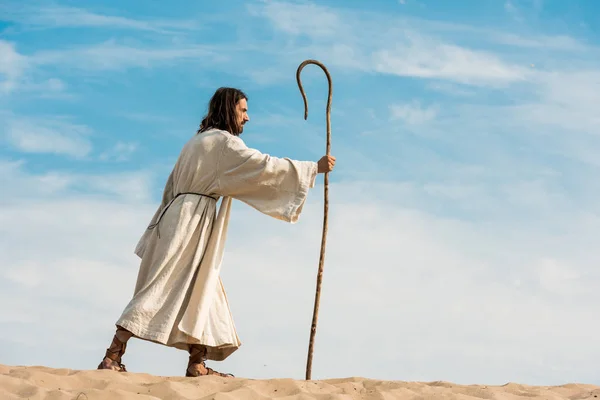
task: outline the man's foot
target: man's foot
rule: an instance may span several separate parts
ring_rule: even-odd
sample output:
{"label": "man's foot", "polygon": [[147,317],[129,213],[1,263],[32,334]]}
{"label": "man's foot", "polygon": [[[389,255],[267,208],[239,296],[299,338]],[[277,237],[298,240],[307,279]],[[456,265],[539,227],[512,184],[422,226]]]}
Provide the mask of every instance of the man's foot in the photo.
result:
{"label": "man's foot", "polygon": [[221,373],[214,370],[210,368],[206,367],[205,362],[207,359],[207,347],[200,345],[191,345],[189,351],[190,355],[189,360],[188,367],[186,371],[186,377],[195,377],[213,375],[224,377],[235,377],[231,374]]}
{"label": "man's foot", "polygon": [[115,361],[107,357],[105,357],[100,364],[99,363],[98,369],[106,369],[121,372],[127,372],[125,365]]}
{"label": "man's foot", "polygon": [[195,377],[213,375],[224,377],[234,377],[234,375],[220,372],[214,370],[206,366],[204,362],[196,363],[189,364],[186,373],[186,377]]}
{"label": "man's foot", "polygon": [[98,366],[98,369],[106,369],[121,372],[127,372],[125,365],[121,362],[127,346],[127,342],[132,335],[132,333],[119,326],[110,346],[106,351],[105,357]]}

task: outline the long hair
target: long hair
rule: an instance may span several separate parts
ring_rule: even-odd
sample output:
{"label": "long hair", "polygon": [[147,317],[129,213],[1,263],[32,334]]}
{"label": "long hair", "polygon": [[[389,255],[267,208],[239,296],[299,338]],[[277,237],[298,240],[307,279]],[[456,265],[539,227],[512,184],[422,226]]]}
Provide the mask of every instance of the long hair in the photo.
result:
{"label": "long hair", "polygon": [[211,128],[224,130],[234,135],[238,136],[242,130],[237,120],[236,110],[236,106],[239,101],[247,98],[246,94],[239,89],[226,87],[222,87],[216,90],[209,103],[208,111],[207,115],[203,118],[197,133],[203,132]]}

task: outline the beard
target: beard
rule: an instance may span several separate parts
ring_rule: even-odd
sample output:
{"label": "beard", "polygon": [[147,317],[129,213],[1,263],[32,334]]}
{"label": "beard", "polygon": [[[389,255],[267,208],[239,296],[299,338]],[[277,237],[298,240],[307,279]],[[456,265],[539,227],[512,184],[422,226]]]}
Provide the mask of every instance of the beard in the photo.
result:
{"label": "beard", "polygon": [[238,127],[236,134],[238,136],[242,134],[244,129],[244,123],[239,123],[237,129]]}

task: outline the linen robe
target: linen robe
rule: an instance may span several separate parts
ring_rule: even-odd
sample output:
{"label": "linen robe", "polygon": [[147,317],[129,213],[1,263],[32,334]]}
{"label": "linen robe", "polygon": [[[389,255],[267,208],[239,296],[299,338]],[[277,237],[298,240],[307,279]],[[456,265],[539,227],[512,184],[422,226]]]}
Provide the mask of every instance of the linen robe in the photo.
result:
{"label": "linen robe", "polygon": [[[208,359],[220,361],[225,359],[241,345],[228,304],[226,294],[219,276],[222,262],[232,199],[237,199],[272,217],[292,223],[297,223],[310,188],[314,187],[317,170],[317,163],[272,157],[247,147],[241,139],[225,131],[213,129],[196,135],[185,144],[165,186],[161,203],[134,251],[141,259],[134,295],[116,324],[130,331],[139,338],[186,350],[193,344],[202,344],[208,347]],[[217,202],[220,198],[221,204],[217,211]]]}

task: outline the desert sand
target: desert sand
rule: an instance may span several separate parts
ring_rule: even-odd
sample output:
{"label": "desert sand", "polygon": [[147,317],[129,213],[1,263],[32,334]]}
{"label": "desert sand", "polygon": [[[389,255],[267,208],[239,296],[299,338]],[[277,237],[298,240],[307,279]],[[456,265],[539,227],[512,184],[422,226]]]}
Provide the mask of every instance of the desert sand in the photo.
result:
{"label": "desert sand", "polygon": [[597,399],[600,395],[600,386],[581,384],[570,384],[559,386],[530,386],[511,383],[501,386],[461,385],[444,382],[416,382],[386,381],[358,378],[335,379],[318,381],[307,381],[287,379],[257,380],[238,378],[205,377],[195,378],[154,376],[146,374],[91,370],[83,371],[42,367],[14,367],[0,365],[0,400],[20,399],[83,400],[108,399],[156,399],[165,400],[186,399],[244,399],[248,400],[263,399],[343,399],[347,400],[360,399],[372,400],[403,399],[457,399],[461,400],[486,399],[568,399],[572,400]]}

